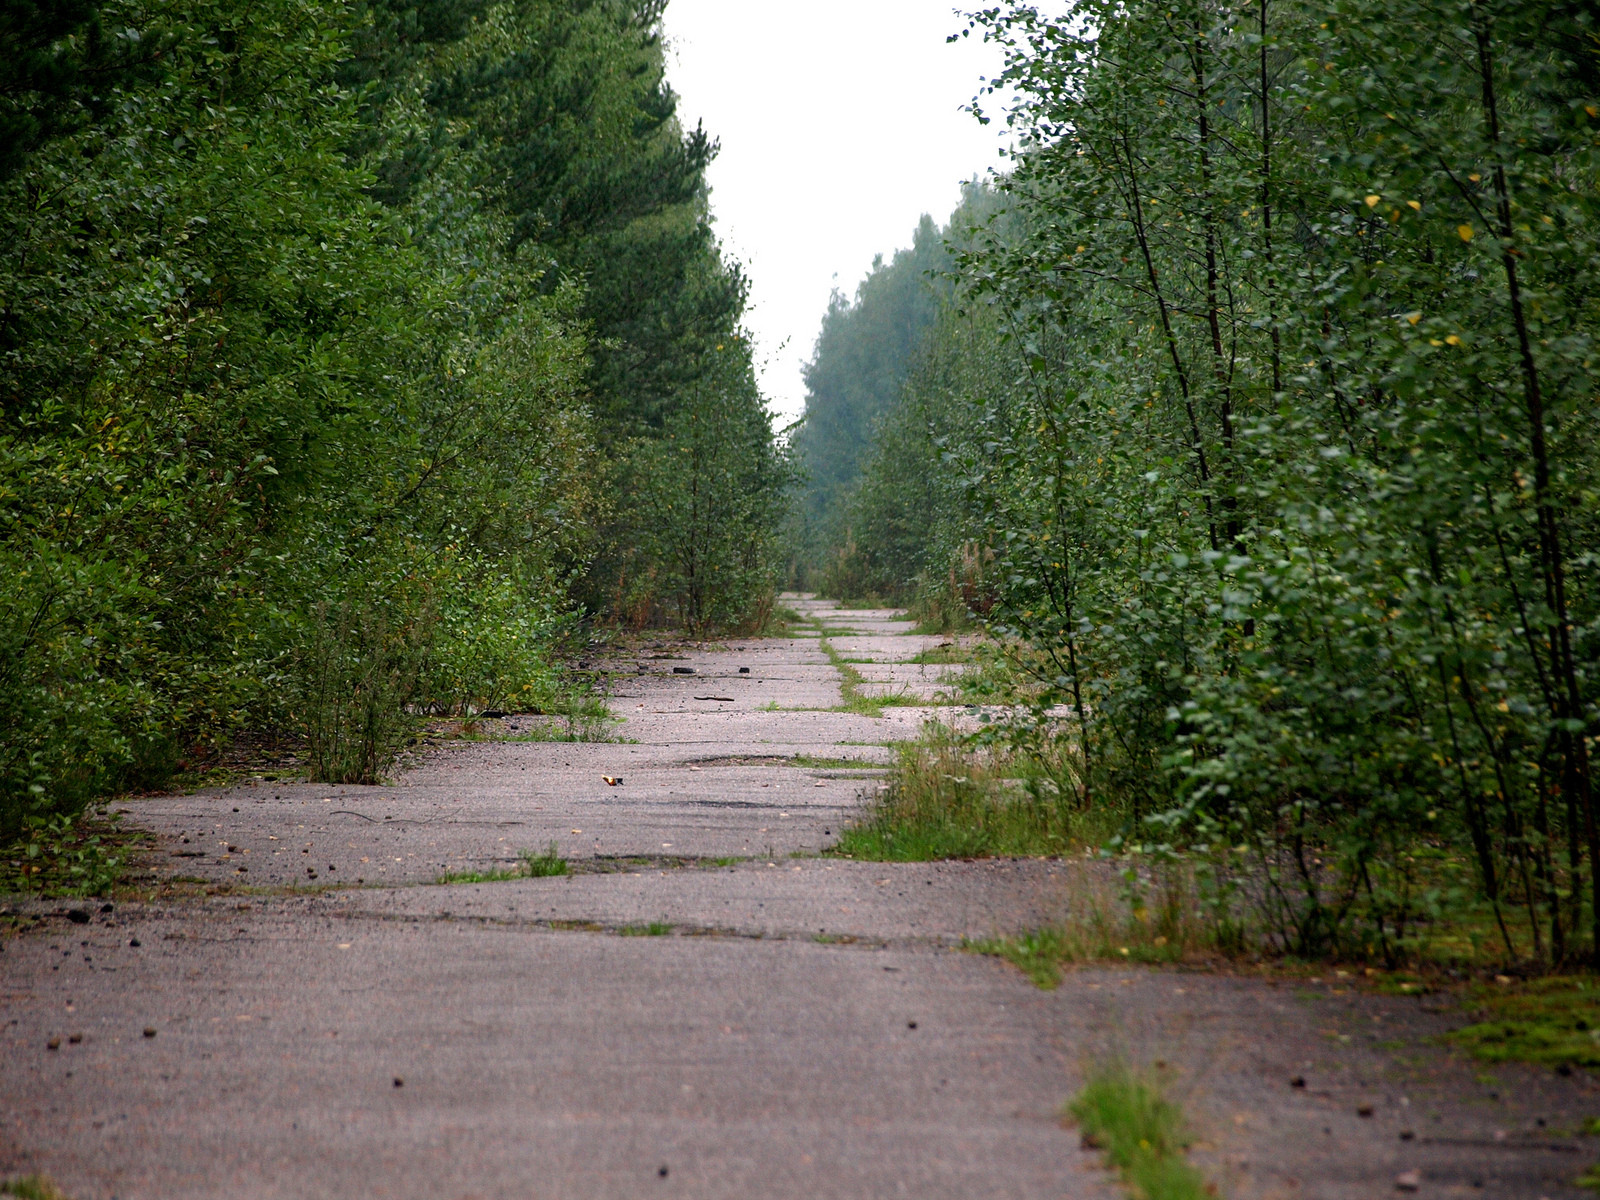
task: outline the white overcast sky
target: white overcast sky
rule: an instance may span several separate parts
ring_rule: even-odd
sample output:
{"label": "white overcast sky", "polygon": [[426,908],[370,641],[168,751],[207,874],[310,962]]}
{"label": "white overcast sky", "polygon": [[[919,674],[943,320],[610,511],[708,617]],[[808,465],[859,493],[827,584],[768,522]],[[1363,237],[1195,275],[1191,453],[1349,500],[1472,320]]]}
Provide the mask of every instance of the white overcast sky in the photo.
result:
{"label": "white overcast sky", "polygon": [[927,212],[942,224],[958,200],[960,181],[998,165],[1003,122],[984,126],[962,109],[999,65],[998,52],[972,36],[947,45],[946,38],[965,26],[949,0],[815,0],[797,5],[769,0],[670,0],[665,14],[669,80],[680,96],[679,117],[688,128],[701,121],[722,147],[709,172],[716,229],[729,252],[745,264],[753,285],[747,322],[755,334],[764,390],[785,423],[803,410],[801,364],[810,357],[832,286],[851,295],[874,258],[908,244],[920,214]]}

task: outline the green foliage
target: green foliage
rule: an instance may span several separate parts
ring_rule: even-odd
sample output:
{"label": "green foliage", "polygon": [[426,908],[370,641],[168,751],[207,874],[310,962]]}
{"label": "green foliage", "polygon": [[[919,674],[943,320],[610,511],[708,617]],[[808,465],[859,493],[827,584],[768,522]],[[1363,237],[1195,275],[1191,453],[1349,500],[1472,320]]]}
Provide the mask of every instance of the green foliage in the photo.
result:
{"label": "green foliage", "polygon": [[[876,422],[898,398],[924,334],[936,316],[942,286],[936,275],[948,268],[948,256],[932,220],[924,214],[910,248],[897,252],[887,265],[879,255],[852,300],[835,291],[825,314],[812,359],[805,371],[807,393],[804,420],[793,438],[796,458],[806,476],[796,513],[801,572],[817,570],[827,549],[841,540],[845,524],[843,501],[859,470]],[[837,581],[825,585],[831,594],[866,595],[864,591],[841,592]]]}
{"label": "green foliage", "polygon": [[680,426],[717,391],[731,440],[707,460],[717,496],[750,496],[681,607],[697,625],[736,624],[761,616],[781,468],[748,360],[708,369],[713,346],[734,341],[745,285],[710,237],[702,174],[712,143],[678,130],[662,72],[658,4],[456,0],[361,5],[213,0],[173,7],[136,0],[44,7],[13,0],[0,13],[19,50],[0,72],[0,838],[124,787],[149,786],[208,761],[240,727],[300,727],[321,779],[377,779],[416,716],[510,706],[557,710],[566,691],[555,665],[585,601],[606,597],[615,560],[662,576],[674,529],[648,545],[615,488],[627,469],[649,490],[661,456],[600,454]]}
{"label": "green foliage", "polygon": [[1115,1065],[1097,1070],[1067,1108],[1082,1130],[1085,1143],[1103,1149],[1108,1164],[1117,1168],[1133,1193],[1148,1200],[1200,1200],[1213,1194],[1184,1152],[1191,1142],[1180,1110],[1164,1097],[1157,1082],[1137,1077],[1125,1066]]}
{"label": "green foliage", "polygon": [[0,891],[34,892],[44,896],[105,896],[123,882],[138,837],[118,827],[118,817],[89,819],[82,815],[31,814],[22,833],[4,852],[17,857],[0,861]]}
{"label": "green foliage", "polygon": [[964,498],[947,532],[881,520],[851,524],[862,555],[920,570],[923,588],[948,566],[973,567],[970,602],[1031,682],[1017,737],[1057,739],[1082,751],[1074,804],[1126,820],[1113,848],[1191,858],[1252,905],[1266,943],[1291,952],[1406,956],[1453,898],[1438,885],[1432,859],[1470,860],[1503,957],[1557,963],[1594,953],[1600,854],[1590,762],[1597,696],[1595,357],[1600,55],[1593,12],[1576,4],[1346,0],[1170,7],[1086,1],[1047,15],[1024,3],[984,10],[973,23],[1004,50],[1020,152],[1002,185],[1007,213],[956,248],[955,312],[922,353],[928,363],[966,336],[985,346],[955,372],[948,415],[923,442],[903,433],[930,413],[916,388],[880,435],[883,485],[945,473]]}
{"label": "green foliage", "polygon": [[713,347],[699,379],[690,386],[658,436],[634,443],[629,461],[635,499],[633,544],[638,546],[636,586],[622,607],[637,609],[645,603],[664,607],[681,626],[697,636],[717,628],[763,628],[772,614],[778,552],[777,532],[791,471],[773,441],[770,419],[754,387],[747,340],[735,334]]}

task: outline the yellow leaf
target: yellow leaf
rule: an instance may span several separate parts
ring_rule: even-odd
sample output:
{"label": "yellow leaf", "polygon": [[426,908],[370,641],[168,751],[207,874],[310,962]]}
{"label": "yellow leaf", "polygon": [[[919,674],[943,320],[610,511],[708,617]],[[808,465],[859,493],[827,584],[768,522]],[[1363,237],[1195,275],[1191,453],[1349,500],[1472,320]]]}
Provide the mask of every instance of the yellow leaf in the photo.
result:
{"label": "yellow leaf", "polygon": [[1369,208],[1375,207],[1380,201],[1381,197],[1377,194],[1370,194],[1365,197],[1365,202]]}
{"label": "yellow leaf", "polygon": [[1412,208],[1415,211],[1420,212],[1422,206],[1420,202],[1415,200],[1406,201],[1408,207]]}
{"label": "yellow leaf", "polygon": [[1451,334],[1445,340],[1446,344],[1453,346],[1458,346],[1462,344],[1461,338],[1457,335]]}
{"label": "yellow leaf", "polygon": [[1406,320],[1412,325],[1417,324],[1420,320],[1422,315],[1420,311],[1417,311],[1407,314]]}
{"label": "yellow leaf", "polygon": [[1462,241],[1466,242],[1470,242],[1474,235],[1473,227],[1469,224],[1463,224],[1457,226],[1457,232]]}
{"label": "yellow leaf", "polygon": [[1470,181],[1475,183],[1480,182],[1482,177],[1479,173],[1471,173],[1468,177]]}
{"label": "yellow leaf", "polygon": [[1594,105],[1585,105],[1585,111],[1591,118],[1600,117],[1600,110]]}

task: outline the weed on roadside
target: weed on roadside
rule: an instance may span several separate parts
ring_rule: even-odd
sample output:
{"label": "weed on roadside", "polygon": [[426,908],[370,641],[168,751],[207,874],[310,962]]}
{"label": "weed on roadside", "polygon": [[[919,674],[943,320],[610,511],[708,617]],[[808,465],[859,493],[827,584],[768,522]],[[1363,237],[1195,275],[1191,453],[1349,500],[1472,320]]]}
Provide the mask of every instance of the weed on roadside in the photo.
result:
{"label": "weed on roadside", "polygon": [[1098,1069],[1067,1107],[1067,1115],[1079,1125],[1085,1145],[1103,1150],[1107,1164],[1116,1168],[1132,1194],[1144,1200],[1207,1200],[1216,1194],[1185,1156],[1191,1141],[1180,1109],[1165,1097],[1156,1081],[1140,1077],[1125,1066],[1115,1065]]}
{"label": "weed on roadside", "polygon": [[642,925],[629,925],[620,927],[617,931],[619,936],[632,937],[636,936],[655,937],[670,935],[673,929],[671,924],[664,922],[652,922]]}
{"label": "weed on roadside", "polygon": [[1130,886],[1129,880],[1105,862],[1079,862],[1063,876],[1063,900],[1067,916],[1062,922],[1019,935],[965,940],[961,947],[968,952],[1000,957],[1020,968],[1038,987],[1049,990],[1058,985],[1063,964],[1092,962],[1164,964],[1216,954],[1216,940],[1195,914],[1195,895],[1192,878],[1175,867],[1162,866]]}
{"label": "weed on roadside", "polygon": [[58,815],[36,821],[19,839],[0,847],[0,893],[32,893],[43,897],[100,896],[109,894],[125,882],[134,852],[147,842],[149,835],[120,825],[121,814],[93,810],[73,816]]}
{"label": "weed on roadside", "polygon": [[970,952],[1003,958],[1016,966],[1041,989],[1052,990],[1059,984],[1063,964],[1078,962],[1134,962],[1146,964],[1172,963],[1184,958],[1185,945],[1158,934],[1141,936],[1139,931],[1125,928],[1119,933],[1108,920],[1103,924],[1089,921],[1088,926],[1051,926],[1018,936],[966,940],[961,947]]}
{"label": "weed on roadside", "polygon": [[878,791],[859,819],[845,830],[835,850],[852,857],[880,861],[928,861],[947,858],[1062,855],[1088,844],[1096,844],[1111,833],[1100,812],[1083,810],[1059,789],[1030,778],[1031,765],[999,751],[971,752],[959,736],[936,724],[930,724],[920,741],[896,747],[899,758],[887,786]]}

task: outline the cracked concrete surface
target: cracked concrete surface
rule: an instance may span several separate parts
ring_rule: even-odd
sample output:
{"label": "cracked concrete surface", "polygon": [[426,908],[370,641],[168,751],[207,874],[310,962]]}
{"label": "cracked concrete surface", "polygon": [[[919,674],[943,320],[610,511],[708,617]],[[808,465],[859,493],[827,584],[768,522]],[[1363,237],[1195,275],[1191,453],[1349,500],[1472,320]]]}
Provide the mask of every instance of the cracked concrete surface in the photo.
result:
{"label": "cracked concrete surface", "polygon": [[[1462,1063],[1429,1040],[1453,1019],[1430,1001],[1362,995],[1333,977],[1317,986],[1179,970],[1081,967],[1044,993],[1007,965],[958,950],[962,938],[1030,929],[1060,918],[1084,862],[878,864],[819,857],[900,741],[937,709],[890,707],[877,719],[839,711],[839,679],[812,636],[620,659],[609,699],[625,740],[608,744],[490,741],[439,747],[385,788],[274,783],[125,802],[131,820],[156,834],[155,872],[207,881],[219,895],[119,905],[74,924],[62,904],[17,903],[0,954],[0,1174],[44,1171],[76,1198],[287,1197],[1114,1197],[1120,1192],[1057,1116],[1089,1064],[1117,1053],[1167,1074],[1201,1136],[1195,1154],[1228,1196],[1345,1198],[1393,1194],[1398,1171],[1421,1170],[1424,1196],[1557,1197],[1595,1153],[1582,1139],[1551,1135],[1597,1107],[1591,1078]],[[872,682],[893,688],[950,668],[906,663],[943,639],[914,636],[896,614],[800,602],[836,630],[829,641]],[[553,840],[576,869],[572,877],[437,885],[440,873],[501,867]]]}

